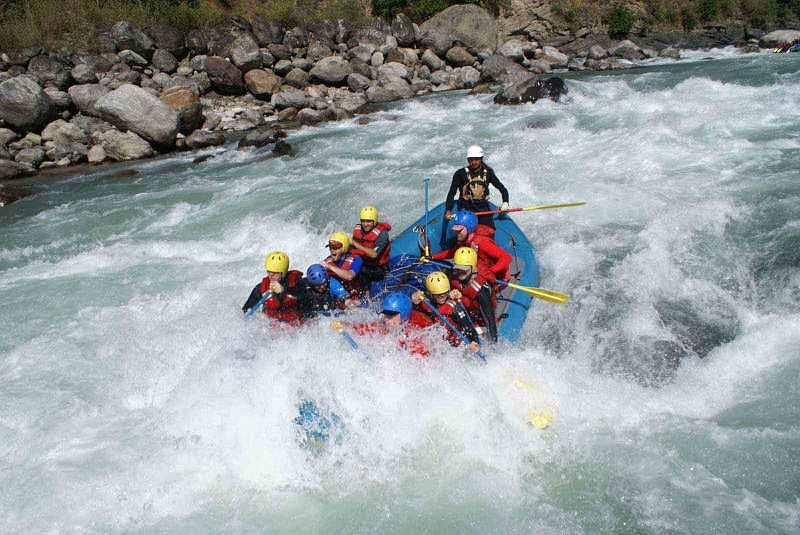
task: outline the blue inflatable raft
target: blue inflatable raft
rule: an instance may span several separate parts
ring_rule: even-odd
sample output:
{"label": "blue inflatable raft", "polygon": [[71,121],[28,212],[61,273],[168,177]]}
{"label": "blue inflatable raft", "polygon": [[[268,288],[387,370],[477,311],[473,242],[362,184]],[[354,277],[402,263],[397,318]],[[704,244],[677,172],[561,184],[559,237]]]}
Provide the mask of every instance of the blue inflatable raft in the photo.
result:
{"label": "blue inflatable raft", "polygon": [[[439,268],[417,262],[422,250],[425,219],[424,215],[392,240],[391,270],[385,282],[387,290],[398,290],[412,292],[414,288],[424,289],[424,276]],[[496,227],[495,242],[513,256],[510,282],[524,286],[539,287],[539,267],[532,244],[510,217],[496,217],[495,221]],[[507,287],[498,296],[497,318],[499,339],[514,342],[518,340],[533,298],[521,291]],[[446,208],[443,203],[430,210],[427,230],[430,240],[431,254],[435,254],[449,247],[455,240],[451,231],[452,221],[445,221],[443,215]],[[498,209],[492,205],[492,210]]]}

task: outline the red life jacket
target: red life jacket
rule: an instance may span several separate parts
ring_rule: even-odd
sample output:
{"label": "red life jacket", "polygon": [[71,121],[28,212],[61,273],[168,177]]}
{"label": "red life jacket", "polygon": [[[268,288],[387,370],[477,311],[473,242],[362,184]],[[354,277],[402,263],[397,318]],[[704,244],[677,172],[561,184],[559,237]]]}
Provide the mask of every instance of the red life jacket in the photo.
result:
{"label": "red life jacket", "polygon": [[[483,286],[490,282],[487,278],[479,272],[471,277],[471,279],[467,282],[462,281],[454,277],[451,280],[451,287],[460,291],[462,295],[461,300],[471,317],[482,320],[479,323],[483,323],[479,304],[477,298],[480,291]],[[494,308],[496,308],[496,303],[495,294],[492,292],[492,303]]]}
{"label": "red life jacket", "polygon": [[[400,347],[407,351],[416,357],[427,357],[429,353],[428,349],[424,342],[416,333],[425,328],[433,325],[433,321],[426,315],[416,310],[412,310],[409,320],[403,324],[399,333],[398,343]],[[381,333],[381,322],[372,322],[364,324],[355,324],[351,326],[352,330],[357,334],[377,334]]]}
{"label": "red life jacket", "polygon": [[[355,242],[367,248],[373,248],[382,230],[391,231],[391,225],[385,222],[378,222],[372,230],[365,234],[363,232],[360,223],[357,223],[354,229],[352,237]],[[391,246],[389,243],[377,258],[373,259],[366,256],[364,252],[356,249],[349,252],[354,256],[362,256],[364,266],[375,267],[387,265],[390,259],[390,250]]]}
{"label": "red life jacket", "polygon": [[[302,272],[295,270],[291,270],[280,282],[284,289],[282,296],[283,297],[279,299],[272,295],[264,301],[263,312],[270,318],[283,322],[295,322],[300,323],[300,306],[298,295],[300,290],[299,283],[303,276]],[[266,276],[261,283],[261,289],[262,295],[268,293],[271,280]]]}
{"label": "red life jacket", "polygon": [[[448,320],[451,324],[454,323],[451,317],[454,312],[457,305],[455,301],[448,298],[443,304],[439,305],[434,301],[430,301],[432,305],[436,306],[438,312]],[[459,346],[463,340],[451,329],[449,327],[445,326],[446,333],[444,337],[452,346]],[[440,318],[432,312],[426,303],[422,303],[421,307],[426,314],[430,314],[430,319],[434,322],[444,325]]]}
{"label": "red life jacket", "polygon": [[[360,276],[357,275],[352,281],[346,281],[341,278],[330,270],[327,270],[329,277],[334,278],[339,281],[348,292],[352,299],[358,299],[360,284],[359,285]],[[349,252],[345,254],[345,255],[340,266],[336,263],[330,255],[325,259],[325,262],[333,264],[344,270],[349,270],[355,258],[355,256]]]}

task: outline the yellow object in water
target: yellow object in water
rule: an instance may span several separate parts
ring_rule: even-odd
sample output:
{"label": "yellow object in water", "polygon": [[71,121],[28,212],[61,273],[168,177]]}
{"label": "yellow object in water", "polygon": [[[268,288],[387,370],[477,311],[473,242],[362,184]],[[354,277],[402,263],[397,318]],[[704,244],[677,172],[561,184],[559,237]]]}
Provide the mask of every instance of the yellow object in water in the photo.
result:
{"label": "yellow object in water", "polygon": [[[546,411],[530,411],[526,423],[531,426],[541,429],[546,429],[554,417],[554,411],[552,407],[548,406]],[[522,379],[516,379],[514,382],[515,387],[526,392],[531,393],[536,391],[536,388],[528,382]]]}

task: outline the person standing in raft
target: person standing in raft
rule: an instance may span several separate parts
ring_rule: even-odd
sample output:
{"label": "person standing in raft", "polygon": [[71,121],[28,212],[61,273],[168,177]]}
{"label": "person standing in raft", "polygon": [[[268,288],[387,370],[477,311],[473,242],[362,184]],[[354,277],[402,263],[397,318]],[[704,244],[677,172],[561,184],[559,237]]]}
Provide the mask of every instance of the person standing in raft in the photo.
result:
{"label": "person standing in raft", "polygon": [[388,222],[378,222],[378,210],[372,206],[364,206],[360,212],[360,219],[353,232],[350,251],[353,256],[361,257],[363,262],[360,274],[361,278],[360,284],[361,290],[368,299],[372,295],[377,295],[381,290],[380,282],[384,280],[386,275],[390,258],[390,245],[388,232],[392,227]]}
{"label": "person standing in raft", "polygon": [[325,260],[319,263],[322,267],[326,269],[331,277],[337,280],[343,285],[350,295],[351,299],[359,299],[360,284],[359,275],[361,271],[363,261],[361,257],[357,257],[349,253],[350,245],[350,240],[346,234],[342,232],[334,232],[330,237],[327,247],[329,248],[330,254]]}
{"label": "person standing in raft", "polygon": [[246,313],[255,306],[268,291],[271,295],[264,301],[263,310],[267,317],[278,321],[296,325],[302,323],[299,300],[302,293],[302,272],[295,270],[289,271],[290,260],[287,254],[279,251],[275,251],[268,254],[265,261],[267,276],[257,285],[253,289],[242,309]]}
{"label": "person standing in raft", "polygon": [[[493,170],[483,162],[484,150],[479,146],[475,145],[469,147],[467,151],[468,166],[458,169],[453,175],[451,185],[445,201],[445,218],[449,220],[454,217],[453,208],[455,203],[458,210],[469,210],[473,212],[489,211],[489,185],[493,186],[501,193],[502,201],[500,209],[504,212],[509,209],[509,194],[507,189],[500,181]],[[493,236],[495,228],[494,218],[492,214],[480,216],[479,224],[488,228],[480,228],[478,233]],[[455,200],[455,193],[459,193],[459,199]]]}
{"label": "person standing in raft", "polygon": [[331,311],[343,309],[349,295],[347,291],[338,280],[330,278],[326,269],[317,263],[307,269],[303,290],[300,299],[300,305],[304,316],[311,317],[318,313],[330,314]]}
{"label": "person standing in raft", "polygon": [[456,234],[456,245],[432,256],[431,260],[440,260],[453,258],[458,249],[465,246],[474,249],[477,254],[477,271],[487,278],[493,278],[508,281],[510,277],[510,264],[513,259],[511,255],[494,242],[492,238],[484,234],[477,232],[479,226],[477,217],[472,211],[462,210],[456,214],[452,229]]}
{"label": "person standing in raft", "polygon": [[398,342],[401,347],[416,357],[427,357],[429,352],[427,347],[419,335],[420,331],[435,324],[432,319],[423,313],[413,309],[412,303],[408,296],[399,292],[386,294],[383,300],[380,321],[360,324],[345,324],[336,320],[331,320],[331,329],[338,330],[344,327],[352,328],[353,332],[360,335],[371,334],[379,334],[384,335],[395,334],[399,335]]}

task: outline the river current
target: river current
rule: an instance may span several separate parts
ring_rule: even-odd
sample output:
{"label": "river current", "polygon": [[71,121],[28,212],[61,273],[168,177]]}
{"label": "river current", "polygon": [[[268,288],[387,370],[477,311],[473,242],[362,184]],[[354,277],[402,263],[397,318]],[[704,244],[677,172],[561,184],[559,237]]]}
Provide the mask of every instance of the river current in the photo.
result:
{"label": "river current", "polygon": [[[37,195],[0,210],[0,533],[800,533],[800,55],[722,54],[618,73],[570,76],[568,101],[511,107],[493,106],[490,95],[440,94],[394,104],[364,125],[346,121],[297,130],[288,137],[298,156],[269,159],[266,152],[214,149],[215,158],[196,165],[190,153],[134,164],[138,176],[110,179],[108,168],[66,179],[50,179]],[[468,145],[478,143],[511,194],[512,207],[587,200],[585,207],[517,214],[515,218],[537,248],[543,287],[572,295],[563,308],[535,300],[519,343],[489,348],[487,364],[442,345],[426,363],[414,361],[388,341],[361,339],[372,358],[366,361],[322,322],[291,333],[272,333],[260,320],[244,321],[239,307],[262,274],[267,251],[285,250],[298,270],[325,257],[328,234],[352,228],[360,206],[372,202],[398,233],[424,212],[423,178],[430,177],[432,205],[442,201]],[[342,440],[317,456],[301,446],[293,422],[299,400],[309,398],[337,413],[345,424]],[[546,430],[525,424],[532,409],[554,416]]]}

